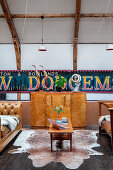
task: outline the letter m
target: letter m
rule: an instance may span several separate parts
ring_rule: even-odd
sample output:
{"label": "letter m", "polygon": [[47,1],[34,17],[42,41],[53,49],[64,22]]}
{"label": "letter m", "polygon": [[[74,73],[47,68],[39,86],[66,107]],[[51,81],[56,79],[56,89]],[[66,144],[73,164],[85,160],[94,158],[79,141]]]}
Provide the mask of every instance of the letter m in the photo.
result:
{"label": "letter m", "polygon": [[[95,90],[111,90],[111,88],[109,86],[109,82],[110,76],[106,76],[104,81],[103,86],[98,76],[95,76],[96,82],[95,81],[96,85]],[[100,88],[99,89],[99,87],[100,87]]]}

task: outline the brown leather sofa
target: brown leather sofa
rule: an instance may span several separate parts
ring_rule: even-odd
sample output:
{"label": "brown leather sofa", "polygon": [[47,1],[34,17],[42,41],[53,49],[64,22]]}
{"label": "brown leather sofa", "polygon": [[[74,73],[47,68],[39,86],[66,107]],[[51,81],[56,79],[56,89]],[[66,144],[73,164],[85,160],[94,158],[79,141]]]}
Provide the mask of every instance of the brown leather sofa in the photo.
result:
{"label": "brown leather sofa", "polygon": [[103,114],[102,111],[102,107],[103,105],[107,107],[110,112],[109,115],[110,113],[110,121],[104,120],[101,122],[101,126],[99,128],[99,134],[103,134],[101,133],[106,132],[111,138],[112,154],[113,152],[113,101],[98,101],[99,105],[99,119],[100,119],[102,115],[106,115],[107,114]]}
{"label": "brown leather sofa", "polygon": [[5,102],[0,102],[0,115],[10,115],[15,116],[19,118],[19,123],[14,131],[12,131],[6,126],[1,126],[1,118],[0,121],[0,153],[8,144],[19,132],[22,128],[22,106],[21,102],[3,101]]}

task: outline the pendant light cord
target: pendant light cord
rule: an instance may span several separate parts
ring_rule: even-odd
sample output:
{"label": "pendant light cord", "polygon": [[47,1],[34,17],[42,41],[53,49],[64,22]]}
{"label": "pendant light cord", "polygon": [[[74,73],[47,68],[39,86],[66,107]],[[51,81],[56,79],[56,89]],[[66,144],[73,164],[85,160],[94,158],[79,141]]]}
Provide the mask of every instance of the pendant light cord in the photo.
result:
{"label": "pendant light cord", "polygon": [[109,30],[110,28],[109,40],[111,45],[111,17],[109,18],[110,20],[110,27]]}
{"label": "pendant light cord", "polygon": [[42,24],[42,46],[43,44],[43,23],[44,15],[41,16]]}
{"label": "pendant light cord", "polygon": [[25,16],[23,26],[21,38],[22,41],[23,39],[25,29],[26,17],[28,6],[28,1],[30,0],[26,0],[25,12]]}
{"label": "pendant light cord", "polygon": [[47,51],[47,47],[46,49],[45,45],[43,45],[43,35],[44,37],[43,32],[43,25],[44,13],[41,17],[42,23],[42,44],[39,49],[38,51]]}

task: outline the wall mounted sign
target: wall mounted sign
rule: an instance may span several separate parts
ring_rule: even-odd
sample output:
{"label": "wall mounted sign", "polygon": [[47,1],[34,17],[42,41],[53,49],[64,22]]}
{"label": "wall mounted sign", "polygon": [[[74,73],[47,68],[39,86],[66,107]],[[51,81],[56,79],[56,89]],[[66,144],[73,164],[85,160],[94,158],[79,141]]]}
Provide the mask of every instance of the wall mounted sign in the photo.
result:
{"label": "wall mounted sign", "polygon": [[81,70],[77,71],[71,70],[62,70],[64,71],[58,70],[47,70],[48,76],[49,77],[45,77],[43,71],[39,71],[40,73],[40,77],[38,77],[36,76],[36,72],[33,70],[23,70],[19,71],[13,70],[0,70],[0,92],[26,92],[37,91],[40,89],[39,88],[43,90],[45,89],[48,91],[56,91],[55,82],[57,79],[59,74],[67,79],[67,84],[66,82],[63,88],[64,91],[74,91],[78,84],[79,82],[79,88],[81,91],[90,92],[113,92],[113,72],[112,70],[108,71],[101,71]]}

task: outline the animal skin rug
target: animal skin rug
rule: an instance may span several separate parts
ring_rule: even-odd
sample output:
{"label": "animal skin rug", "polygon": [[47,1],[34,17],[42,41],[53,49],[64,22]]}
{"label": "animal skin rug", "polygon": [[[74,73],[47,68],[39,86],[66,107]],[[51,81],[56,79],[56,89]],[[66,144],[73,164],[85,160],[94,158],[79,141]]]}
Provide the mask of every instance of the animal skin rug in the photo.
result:
{"label": "animal skin rug", "polygon": [[50,143],[50,135],[48,134],[48,130],[24,130],[23,128],[23,130],[20,134],[16,140],[13,145],[16,146],[20,147],[19,148],[12,150],[11,150],[7,153],[13,154],[17,153],[21,153],[25,152],[29,153],[29,154],[28,158],[32,160],[34,168],[35,167],[42,167],[49,163],[50,162],[54,161],[57,162],[62,162],[67,168],[71,169],[75,169],[77,168],[83,163],[84,159],[89,159],[90,157],[90,155],[103,155],[102,153],[98,152],[91,148],[100,146],[101,145],[97,144],[97,138],[96,133],[97,135],[98,131],[92,130],[75,130],[72,139],[73,148],[72,152],[69,152],[70,144],[70,142],[66,140],[64,141],[63,142],[63,146],[62,150],[58,150],[56,147],[56,141],[53,141],[53,152],[50,151],[51,146]]}

